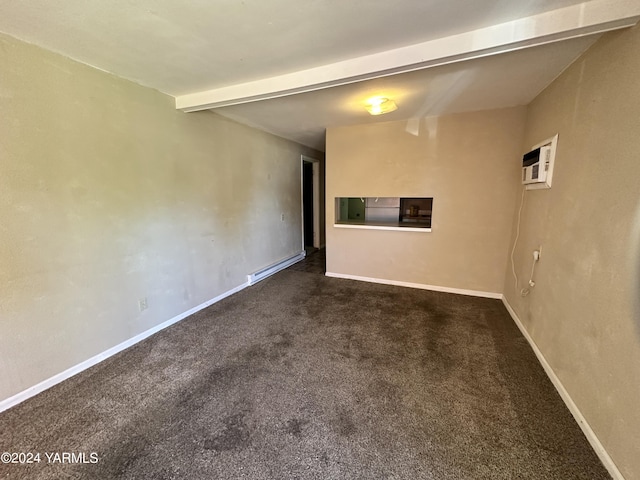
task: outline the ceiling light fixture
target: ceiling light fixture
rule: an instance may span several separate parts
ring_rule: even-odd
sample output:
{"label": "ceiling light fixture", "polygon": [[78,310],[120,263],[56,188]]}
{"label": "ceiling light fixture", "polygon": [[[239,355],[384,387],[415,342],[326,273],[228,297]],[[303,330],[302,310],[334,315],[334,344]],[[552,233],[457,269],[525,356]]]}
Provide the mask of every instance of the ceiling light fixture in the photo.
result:
{"label": "ceiling light fixture", "polygon": [[391,100],[385,97],[373,97],[366,101],[366,108],[368,112],[372,115],[379,115],[391,112],[397,110],[397,105]]}

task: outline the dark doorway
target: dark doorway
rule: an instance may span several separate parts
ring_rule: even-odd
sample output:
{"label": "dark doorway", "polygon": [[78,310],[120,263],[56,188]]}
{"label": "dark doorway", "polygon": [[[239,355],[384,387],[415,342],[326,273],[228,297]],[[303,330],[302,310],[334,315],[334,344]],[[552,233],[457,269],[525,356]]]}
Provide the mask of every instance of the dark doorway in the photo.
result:
{"label": "dark doorway", "polygon": [[311,162],[303,161],[303,215],[304,229],[303,227],[304,244],[305,248],[314,248],[314,229],[313,206],[313,163]]}

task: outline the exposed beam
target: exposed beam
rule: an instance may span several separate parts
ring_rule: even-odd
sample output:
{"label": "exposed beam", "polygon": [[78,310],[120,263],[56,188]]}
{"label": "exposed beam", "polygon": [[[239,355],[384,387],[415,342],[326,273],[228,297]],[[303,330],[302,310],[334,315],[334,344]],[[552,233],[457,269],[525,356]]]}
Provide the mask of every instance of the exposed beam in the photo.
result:
{"label": "exposed beam", "polygon": [[487,56],[572,38],[633,26],[640,20],[640,0],[593,0],[587,2],[504,23],[464,33],[295,72],[244,83],[182,95],[176,97],[176,108],[186,112],[215,108],[302,93],[365,80]]}

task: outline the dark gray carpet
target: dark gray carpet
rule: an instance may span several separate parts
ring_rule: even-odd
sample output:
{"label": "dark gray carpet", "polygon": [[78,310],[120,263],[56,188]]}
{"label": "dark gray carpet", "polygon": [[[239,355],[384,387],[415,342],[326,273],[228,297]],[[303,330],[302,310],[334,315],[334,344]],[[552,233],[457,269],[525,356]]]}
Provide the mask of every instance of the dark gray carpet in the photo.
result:
{"label": "dark gray carpet", "polygon": [[326,272],[326,250],[324,249],[313,249],[307,250],[306,255],[307,255],[304,261],[299,262],[288,268],[291,270],[302,271],[310,273],[323,274]]}
{"label": "dark gray carpet", "polygon": [[98,463],[77,464],[41,463],[24,466],[0,464],[0,478],[59,479],[241,479],[610,479],[540,366],[536,358],[499,301],[328,278],[298,264],[211,307],[0,415],[0,451],[69,452],[98,453]]}

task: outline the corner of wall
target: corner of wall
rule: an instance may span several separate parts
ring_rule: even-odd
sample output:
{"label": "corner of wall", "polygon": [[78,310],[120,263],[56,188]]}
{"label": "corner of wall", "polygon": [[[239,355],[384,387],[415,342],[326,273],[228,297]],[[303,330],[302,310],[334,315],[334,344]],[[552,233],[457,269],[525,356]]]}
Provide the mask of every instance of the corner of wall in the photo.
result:
{"label": "corner of wall", "polygon": [[599,458],[614,480],[624,480],[623,476],[580,410],[573,400],[568,392],[525,327],[517,314],[510,304],[506,297],[502,296],[502,300],[505,307],[522,334],[528,342],[535,354],[547,375],[576,421]]}

